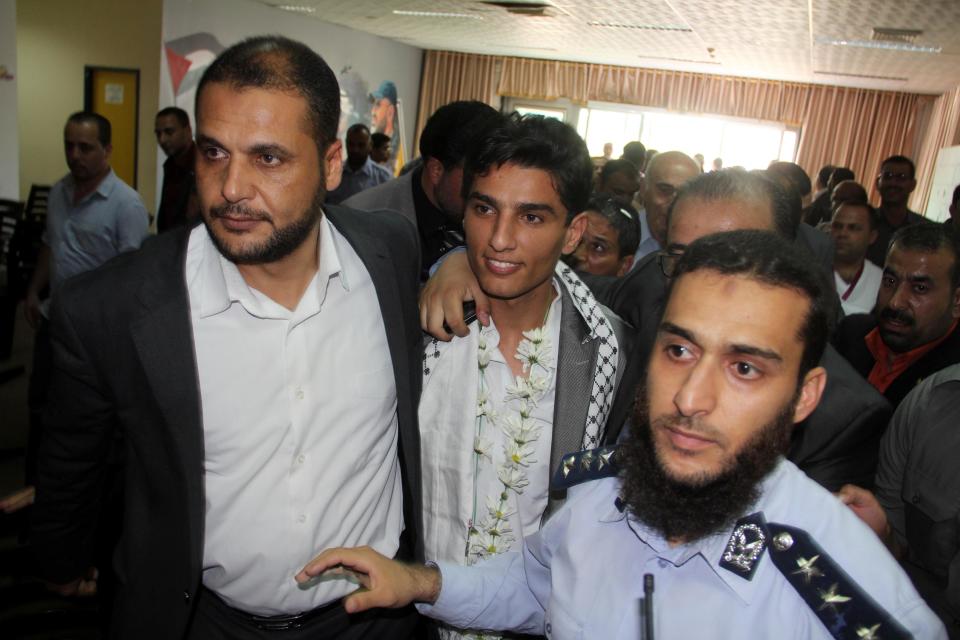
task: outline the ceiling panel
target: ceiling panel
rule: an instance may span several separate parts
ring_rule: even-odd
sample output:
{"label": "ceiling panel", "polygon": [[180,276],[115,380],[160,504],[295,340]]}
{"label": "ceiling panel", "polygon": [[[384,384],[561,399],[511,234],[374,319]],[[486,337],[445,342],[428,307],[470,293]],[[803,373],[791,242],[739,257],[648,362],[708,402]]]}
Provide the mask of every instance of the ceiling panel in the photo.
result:
{"label": "ceiling panel", "polygon": [[[553,0],[543,16],[524,16],[474,0],[257,0],[267,5],[289,5],[309,16],[423,48],[637,66],[939,94],[960,84],[960,0]],[[920,30],[921,34],[911,39],[912,44],[943,49],[939,54],[828,44],[833,41],[877,43],[872,39],[874,27]],[[434,15],[399,15],[395,11],[426,12]]]}

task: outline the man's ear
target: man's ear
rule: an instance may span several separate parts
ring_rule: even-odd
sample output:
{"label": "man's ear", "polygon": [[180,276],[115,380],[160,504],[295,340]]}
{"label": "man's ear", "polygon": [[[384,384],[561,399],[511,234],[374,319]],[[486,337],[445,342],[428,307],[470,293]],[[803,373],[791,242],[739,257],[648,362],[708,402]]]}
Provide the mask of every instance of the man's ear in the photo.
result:
{"label": "man's ear", "polygon": [[324,153],[323,162],[325,185],[326,192],[332,191],[340,185],[342,174],[342,142],[338,139],[331,143]]}
{"label": "man's ear", "polygon": [[563,247],[561,253],[565,255],[575,251],[587,226],[587,216],[586,212],[582,212],[574,217],[566,229]]}
{"label": "man's ear", "polygon": [[871,231],[869,238],[870,238],[869,243],[872,246],[877,239],[879,234],[878,230],[875,229]]}
{"label": "man's ear", "polygon": [[635,256],[631,254],[622,258],[617,273],[617,277],[621,277],[626,274],[630,270],[634,263]]}
{"label": "man's ear", "polygon": [[808,417],[815,409],[819,403],[823,393],[827,379],[827,372],[823,367],[819,366],[813,368],[806,374],[802,383],[800,393],[795,407],[794,416],[794,423],[799,423]]}
{"label": "man's ear", "polygon": [[424,170],[423,172],[430,184],[435,187],[439,184],[444,174],[445,169],[441,161],[432,157],[427,157],[424,161]]}
{"label": "man's ear", "polygon": [[960,318],[960,287],[958,287],[953,291],[952,308],[952,317],[956,319],[956,318]]}

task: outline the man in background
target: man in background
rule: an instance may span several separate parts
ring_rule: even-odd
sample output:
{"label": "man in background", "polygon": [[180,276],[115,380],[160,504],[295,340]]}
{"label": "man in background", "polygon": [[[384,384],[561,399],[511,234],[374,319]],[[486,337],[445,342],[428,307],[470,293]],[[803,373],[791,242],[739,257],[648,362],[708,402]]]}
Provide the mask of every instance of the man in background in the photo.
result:
{"label": "man in background", "polygon": [[372,148],[371,137],[369,128],[360,122],[351,126],[346,132],[347,161],[344,165],[339,186],[327,194],[327,202],[337,204],[360,192],[391,180],[393,176],[391,172],[372,160],[370,156]]}
{"label": "man in background", "polygon": [[643,199],[644,209],[639,212],[640,232],[640,240],[634,259],[635,266],[644,257],[666,246],[667,213],[681,186],[701,173],[695,160],[679,151],[668,151],[655,155],[648,164],[644,184]]}
{"label": "man in background", "polygon": [[387,209],[398,212],[416,225],[420,237],[422,280],[426,281],[430,267],[450,249],[464,244],[462,221],[464,201],[461,191],[464,159],[486,127],[497,120],[499,113],[488,105],[478,101],[458,101],[440,107],[428,120],[420,136],[419,149],[423,162],[419,167],[395,179],[355,195],[344,202],[346,206],[365,211]]}
{"label": "man in background", "polygon": [[915,166],[912,160],[902,155],[895,155],[884,160],[876,180],[876,185],[880,195],[880,205],[876,208],[879,215],[878,236],[868,253],[868,258],[879,266],[883,266],[893,236],[900,228],[926,221],[923,216],[909,209],[907,205],[910,196],[916,187]]}
{"label": "man in background", "polygon": [[860,313],[868,313],[874,308],[882,276],[882,270],[866,258],[867,250],[876,239],[877,214],[869,204],[844,203],[834,212],[829,231],[834,241],[834,280],[844,313],[848,315]]}
{"label": "man in background", "polygon": [[848,316],[840,323],[835,340],[838,350],[895,408],[919,381],[946,366],[960,362],[960,331],[957,327],[960,316],[960,247],[952,230],[940,224],[923,223],[906,226],[895,234],[888,252],[873,314]]}
{"label": "man in background", "polygon": [[370,156],[376,163],[392,172],[392,168],[390,164],[390,146],[391,138],[383,133],[377,132],[371,133],[371,143],[372,147]]}
{"label": "man in background", "polygon": [[177,107],[167,107],[158,112],[155,119],[155,134],[159,145],[167,157],[163,166],[164,177],[161,192],[161,200],[157,215],[157,232],[162,233],[178,226],[191,223],[196,220],[199,214],[199,203],[196,195],[195,176],[196,147],[193,140],[193,134],[188,115],[184,110]]}
{"label": "man in background", "polygon": [[601,168],[596,188],[597,193],[611,196],[623,205],[631,206],[635,196],[640,188],[640,183],[638,179],[638,169],[634,164],[626,160],[620,159],[607,161]]}
{"label": "man in background", "polygon": [[576,270],[596,275],[621,277],[626,274],[632,266],[639,239],[636,210],[609,196],[596,194],[589,202],[585,211],[587,218],[587,226],[576,249],[566,261]]}

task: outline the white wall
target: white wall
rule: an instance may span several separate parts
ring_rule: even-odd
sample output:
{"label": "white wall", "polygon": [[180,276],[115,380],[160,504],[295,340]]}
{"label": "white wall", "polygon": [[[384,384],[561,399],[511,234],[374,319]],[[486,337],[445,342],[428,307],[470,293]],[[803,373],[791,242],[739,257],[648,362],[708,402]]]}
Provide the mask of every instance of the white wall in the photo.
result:
{"label": "white wall", "polygon": [[[0,0],[0,67],[5,67],[6,75],[0,69],[0,91],[0,198],[16,200],[20,199],[19,179],[17,86],[18,82],[18,73],[16,61],[16,0]],[[6,78],[13,75],[13,79]]]}
{"label": "white wall", "polygon": [[[401,106],[401,127],[407,161],[416,155],[409,150],[414,136],[423,50],[306,16],[281,10],[250,0],[164,0],[163,17],[163,40],[165,47],[177,39],[196,34],[208,33],[214,38],[200,37],[183,49],[190,49],[191,73],[209,63],[216,54],[208,49],[218,44],[225,48],[248,36],[267,34],[279,34],[304,42],[322,56],[337,75],[342,89],[349,92],[350,86],[365,87],[367,92],[374,92],[384,80],[394,81]],[[160,108],[176,104],[190,113],[192,123],[194,91],[182,92],[175,97],[166,52],[161,57],[160,90]],[[364,99],[360,109],[369,124],[369,103]],[[346,76],[355,83],[345,82],[343,73],[348,67],[353,73]],[[190,82],[185,77],[183,87]]]}

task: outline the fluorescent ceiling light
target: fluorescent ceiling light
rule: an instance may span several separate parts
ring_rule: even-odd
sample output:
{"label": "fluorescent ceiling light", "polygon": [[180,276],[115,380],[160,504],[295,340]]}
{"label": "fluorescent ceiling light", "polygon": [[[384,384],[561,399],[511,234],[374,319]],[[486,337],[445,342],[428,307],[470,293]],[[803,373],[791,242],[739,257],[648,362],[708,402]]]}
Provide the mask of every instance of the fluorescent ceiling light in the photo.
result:
{"label": "fluorescent ceiling light", "polygon": [[313,13],[316,11],[316,7],[311,6],[299,5],[272,5],[276,8],[286,11],[298,13]]}
{"label": "fluorescent ceiling light", "polygon": [[835,46],[857,47],[862,48],[887,50],[911,52],[926,53],[940,53],[943,47],[919,45],[902,42],[859,40],[836,39],[824,38],[817,38],[817,43]]}
{"label": "fluorescent ceiling light", "polygon": [[396,15],[406,16],[421,17],[454,18],[482,20],[484,17],[473,14],[450,12],[420,11],[404,10],[393,10],[392,13]]}
{"label": "fluorescent ceiling light", "polygon": [[634,24],[616,23],[597,21],[591,21],[586,24],[596,27],[619,28],[639,30],[665,31],[670,32],[693,32],[692,28],[684,25],[662,25],[640,24]]}

